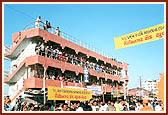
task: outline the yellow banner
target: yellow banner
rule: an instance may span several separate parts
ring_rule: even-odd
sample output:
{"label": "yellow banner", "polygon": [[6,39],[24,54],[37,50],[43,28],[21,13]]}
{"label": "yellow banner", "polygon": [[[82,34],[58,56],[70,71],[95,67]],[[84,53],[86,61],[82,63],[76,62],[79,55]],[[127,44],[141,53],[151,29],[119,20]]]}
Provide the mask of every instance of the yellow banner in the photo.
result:
{"label": "yellow banner", "polygon": [[123,48],[126,47],[140,44],[156,40],[163,38],[164,38],[164,24],[161,24],[145,29],[135,32],[129,34],[114,38],[115,42],[115,49]]}
{"label": "yellow banner", "polygon": [[48,87],[48,100],[70,100],[77,101],[86,100],[90,100],[92,97],[92,91],[91,91],[76,89],[61,88],[53,87]]}

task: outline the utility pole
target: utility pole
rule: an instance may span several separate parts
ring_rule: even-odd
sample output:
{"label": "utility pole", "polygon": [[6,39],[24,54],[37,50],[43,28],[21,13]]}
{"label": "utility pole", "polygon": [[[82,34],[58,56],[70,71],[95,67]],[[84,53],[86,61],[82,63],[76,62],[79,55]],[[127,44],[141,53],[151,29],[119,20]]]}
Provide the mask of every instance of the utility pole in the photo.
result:
{"label": "utility pole", "polygon": [[139,95],[140,93],[139,98],[140,100],[142,96],[141,94],[142,92],[141,93],[142,89],[141,79],[141,75],[140,77],[140,92]]}

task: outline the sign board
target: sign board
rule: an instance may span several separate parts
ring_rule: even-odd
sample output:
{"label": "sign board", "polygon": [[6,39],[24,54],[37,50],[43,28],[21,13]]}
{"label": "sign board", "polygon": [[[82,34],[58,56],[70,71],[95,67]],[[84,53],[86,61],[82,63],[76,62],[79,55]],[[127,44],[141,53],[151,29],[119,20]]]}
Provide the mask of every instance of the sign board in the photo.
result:
{"label": "sign board", "polygon": [[87,90],[87,88],[83,88],[75,86],[64,86],[64,88],[74,89],[78,89]]}
{"label": "sign board", "polygon": [[103,92],[101,86],[87,86],[87,90],[92,91],[92,95],[97,95],[95,96],[103,94]]}
{"label": "sign board", "polygon": [[156,40],[163,38],[164,38],[164,24],[161,24],[145,29],[135,32],[129,34],[114,38],[115,44],[115,49],[118,49],[130,46],[132,46],[148,42]]}
{"label": "sign board", "polygon": [[86,67],[84,67],[84,82],[89,82],[89,81],[88,68]]}
{"label": "sign board", "polygon": [[92,98],[92,91],[83,90],[77,89],[69,89],[65,88],[51,87],[49,85],[48,90],[48,100],[68,100],[72,101],[70,100],[74,101],[89,100]]}

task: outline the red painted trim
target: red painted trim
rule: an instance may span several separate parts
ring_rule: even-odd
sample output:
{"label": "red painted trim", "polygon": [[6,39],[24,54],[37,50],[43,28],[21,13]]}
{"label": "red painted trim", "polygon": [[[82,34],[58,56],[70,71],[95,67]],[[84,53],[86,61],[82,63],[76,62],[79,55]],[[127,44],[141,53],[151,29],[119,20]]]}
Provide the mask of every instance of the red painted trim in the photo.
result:
{"label": "red painted trim", "polygon": [[[27,88],[43,88],[43,79],[33,77],[31,78],[25,79],[24,83],[24,87]],[[45,88],[48,88],[48,86],[59,87],[61,87],[61,81],[57,80],[45,80]],[[63,86],[72,86],[81,87],[81,84],[79,83],[67,82],[63,82]],[[114,87],[110,86],[105,86],[104,85],[103,90],[107,92],[112,92],[112,88]],[[125,89],[121,88],[120,91],[122,91]]]}
{"label": "red painted trim", "polygon": [[5,84],[7,82],[14,77],[14,75],[18,72],[25,62],[24,61],[22,62],[21,63],[10,76],[10,77],[4,79]]}
{"label": "red painted trim", "polygon": [[20,93],[24,90],[25,90],[25,87],[24,87],[20,90],[19,91],[16,95],[15,95],[11,101],[12,102],[16,99],[17,95],[18,97]]}
{"label": "red painted trim", "polygon": [[62,47],[68,47],[75,50],[77,52],[81,52],[88,55],[89,56],[91,56],[103,61],[106,63],[107,63],[107,62],[112,64],[113,65],[117,65],[115,66],[123,68],[127,70],[128,70],[127,64],[125,63],[121,64],[105,57],[92,51],[78,45],[74,43],[64,39],[53,34],[39,28],[32,28],[34,29],[30,29],[25,31],[24,32],[21,37],[21,38],[15,47],[13,48],[12,49],[10,53],[4,55],[7,56],[12,55],[12,54],[20,44],[26,36],[26,38],[29,38],[35,36],[39,36],[43,38],[44,40],[49,41],[49,40],[62,45]]}
{"label": "red painted trim", "polygon": [[[9,53],[5,53],[4,56],[6,56],[6,57],[10,55],[12,55],[12,53],[16,50],[17,46],[18,48],[19,46],[24,39],[26,38],[26,39],[30,38],[34,36],[37,36],[38,34],[38,29],[34,28],[35,29],[31,29],[24,31],[22,31],[21,37],[17,44],[13,47]],[[13,41],[15,41],[16,38],[14,37],[17,37],[18,33],[16,33],[12,35],[12,41],[13,39],[12,44],[12,46],[13,46]],[[16,34],[16,35],[15,36],[15,34]]]}
{"label": "red painted trim", "polygon": [[[7,82],[11,79],[13,78],[16,73],[23,65],[25,62],[25,67],[30,66],[28,65],[33,65],[37,63],[44,65],[45,65],[45,67],[51,66],[52,67],[58,68],[64,71],[67,70],[74,72],[76,72],[78,76],[79,72],[80,73],[84,74],[84,71],[82,67],[80,66],[75,65],[68,63],[67,63],[60,61],[49,58],[43,57],[44,56],[35,55],[37,56],[32,56],[25,58],[25,59],[18,67],[11,75],[9,78],[5,79],[5,82]],[[89,74],[93,76],[97,76],[98,78],[102,77],[100,78],[104,78],[108,77],[106,78],[113,80],[120,81],[120,77],[114,76],[113,75],[101,72],[99,73],[96,71],[92,69],[88,69]]]}

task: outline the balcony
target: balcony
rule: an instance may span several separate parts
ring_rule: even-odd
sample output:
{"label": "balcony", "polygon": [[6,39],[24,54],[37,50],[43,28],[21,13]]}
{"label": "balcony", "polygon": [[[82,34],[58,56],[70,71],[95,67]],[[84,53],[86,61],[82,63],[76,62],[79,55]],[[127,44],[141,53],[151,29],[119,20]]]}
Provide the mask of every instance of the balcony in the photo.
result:
{"label": "balcony", "polygon": [[[63,48],[67,47],[75,50],[77,54],[79,52],[80,52],[89,56],[94,57],[98,60],[102,60],[106,63],[109,63],[116,66],[127,70],[128,68],[127,69],[127,64],[125,63],[120,63],[114,60],[110,59],[109,58],[104,56],[99,53],[88,48],[86,48],[81,45],[76,43],[77,42],[69,41],[70,40],[65,37],[65,35],[60,36],[62,37],[53,34],[44,30],[40,28],[34,28],[27,30],[23,31],[19,40],[15,46],[12,46],[12,48],[9,52],[5,54],[6,57],[11,58],[16,57],[19,52],[21,52],[21,48],[26,46],[27,41],[29,40],[31,39],[29,38],[38,37],[36,36],[43,38],[43,40],[48,41],[50,41],[60,44],[62,47]],[[12,42],[16,41],[15,40],[16,36],[18,36],[18,33],[14,34],[13,33],[13,38],[14,37]],[[25,41],[25,39],[27,40],[25,43],[22,43],[23,42]],[[81,41],[80,43],[82,43]]]}
{"label": "balcony", "polygon": [[[66,63],[62,61],[57,60],[45,57],[37,55],[35,56],[28,57],[26,65],[32,65],[38,63],[43,65],[47,68],[49,66],[56,68],[58,68],[62,70],[63,73],[65,71],[68,70],[76,73],[77,76],[79,73],[84,74],[84,70],[83,67],[68,63]],[[95,76],[99,78],[103,78],[113,80],[120,81],[120,77],[105,73],[101,72],[98,73],[97,71],[92,69],[88,69],[88,71],[91,76]]]}
{"label": "balcony", "polygon": [[[24,88],[43,88],[43,79],[33,77],[31,78],[25,79],[24,82]],[[48,88],[48,86],[57,87],[61,87],[61,81],[59,80],[45,80],[45,88]],[[66,82],[63,82],[63,86],[70,86],[77,87],[81,87],[81,83]],[[112,91],[113,87],[111,86],[104,86],[103,88],[104,92],[112,92],[113,90]],[[121,90],[123,90],[122,88]]]}

